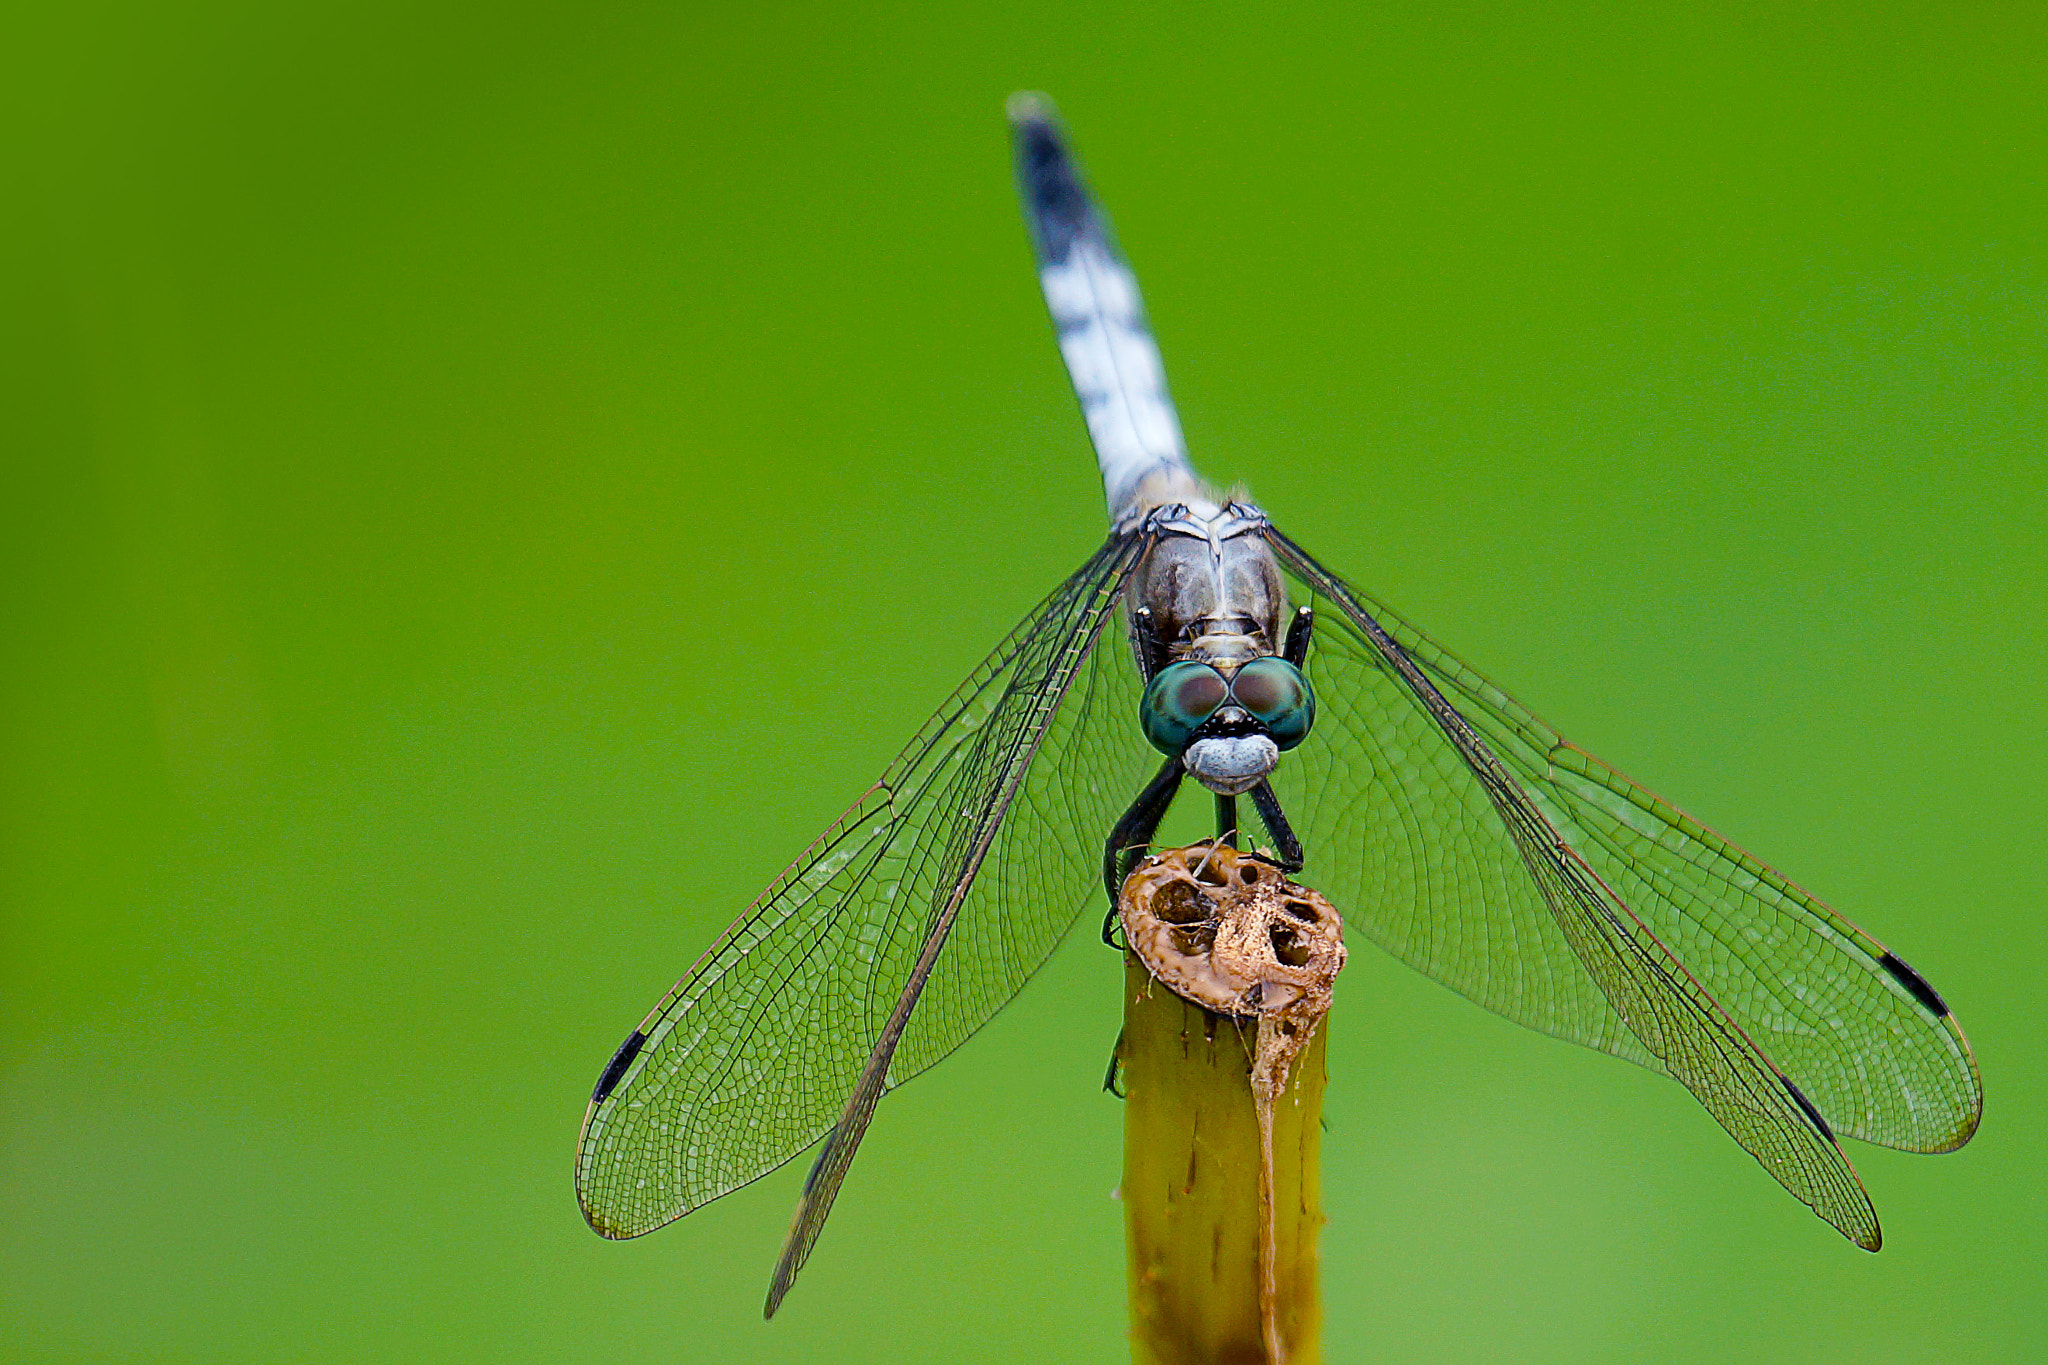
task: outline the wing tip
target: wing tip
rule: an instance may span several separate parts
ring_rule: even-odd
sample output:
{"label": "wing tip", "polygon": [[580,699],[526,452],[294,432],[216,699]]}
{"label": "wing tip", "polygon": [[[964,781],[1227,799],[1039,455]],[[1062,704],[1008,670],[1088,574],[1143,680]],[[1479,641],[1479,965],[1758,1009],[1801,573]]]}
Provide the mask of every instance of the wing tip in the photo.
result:
{"label": "wing tip", "polygon": [[1949,1019],[1954,1016],[1941,995],[1924,977],[1893,952],[1886,949],[1878,959],[1879,965],[1918,1003],[1937,1019]]}
{"label": "wing tip", "polygon": [[636,1059],[647,1040],[647,1035],[636,1027],[618,1047],[594,1086],[590,1102],[592,1106],[599,1106],[610,1096],[625,1073]]}
{"label": "wing tip", "polygon": [[1814,1128],[1829,1142],[1838,1146],[1839,1142],[1832,1128],[1803,1092],[1788,1078],[1779,1073],[1778,1078],[1781,1085]]}
{"label": "wing tip", "polygon": [[609,1240],[619,1241],[628,1240],[637,1235],[637,1232],[620,1227],[595,1208],[579,1193],[579,1205],[586,1222],[594,1233]]}
{"label": "wing tip", "polygon": [[1975,1104],[1965,1112],[1953,1130],[1937,1144],[1923,1149],[1930,1154],[1943,1154],[1958,1150],[1970,1142],[1979,1130],[1983,1111],[1983,1100],[1981,1090],[1975,1093]]}

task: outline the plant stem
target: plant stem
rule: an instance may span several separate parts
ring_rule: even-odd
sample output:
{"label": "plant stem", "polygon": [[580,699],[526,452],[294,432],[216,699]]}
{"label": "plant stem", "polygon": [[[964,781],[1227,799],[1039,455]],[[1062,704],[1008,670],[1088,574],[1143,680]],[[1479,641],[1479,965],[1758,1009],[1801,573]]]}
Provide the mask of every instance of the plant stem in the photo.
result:
{"label": "plant stem", "polygon": [[1314,1365],[1321,1360],[1317,1241],[1322,1221],[1319,1198],[1319,1143],[1325,1075],[1324,1028],[1317,1029],[1291,1067],[1284,1087],[1262,1114],[1252,1080],[1261,1022],[1216,1014],[1173,993],[1153,977],[1135,954],[1126,954],[1125,1028],[1120,1050],[1127,1093],[1122,1195],[1126,1216],[1133,1358],[1137,1365]]}

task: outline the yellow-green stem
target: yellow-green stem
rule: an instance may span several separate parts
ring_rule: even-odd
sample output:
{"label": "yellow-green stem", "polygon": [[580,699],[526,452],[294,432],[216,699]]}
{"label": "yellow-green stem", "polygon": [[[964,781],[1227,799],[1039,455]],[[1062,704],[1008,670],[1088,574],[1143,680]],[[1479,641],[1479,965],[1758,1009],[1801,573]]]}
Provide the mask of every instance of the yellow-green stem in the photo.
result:
{"label": "yellow-green stem", "polygon": [[1224,1017],[1180,998],[1155,980],[1134,955],[1127,955],[1124,1035],[1120,1052],[1126,1089],[1125,1164],[1121,1190],[1126,1219],[1133,1360],[1140,1365],[1318,1365],[1321,1309],[1318,1285],[1319,1163],[1326,1020],[1294,1063],[1286,1086],[1271,1108],[1271,1216],[1264,1208],[1267,1164],[1250,1075],[1258,1022]]}

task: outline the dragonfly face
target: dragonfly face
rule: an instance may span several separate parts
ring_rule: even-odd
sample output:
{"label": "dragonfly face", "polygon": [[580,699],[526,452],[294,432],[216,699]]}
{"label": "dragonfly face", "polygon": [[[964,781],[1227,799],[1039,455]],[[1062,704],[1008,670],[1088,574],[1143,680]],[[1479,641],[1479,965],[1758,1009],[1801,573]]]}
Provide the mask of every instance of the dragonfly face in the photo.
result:
{"label": "dragonfly face", "polygon": [[[1019,181],[1046,299],[1102,471],[1112,529],[1106,541],[996,646],[870,789],[749,907],[618,1047],[595,1087],[577,1153],[578,1198],[593,1229],[616,1238],[648,1232],[778,1167],[824,1137],[768,1297],[771,1314],[810,1251],[882,1093],[945,1057],[1018,991],[1095,896],[1115,896],[1188,776],[1212,794],[1219,838],[1263,845],[1342,909],[1349,926],[1432,978],[1529,1027],[1624,1058],[1674,1078],[1782,1185],[1860,1246],[1877,1248],[1878,1222],[1837,1135],[1928,1153],[1961,1147],[1977,1128],[1982,1088],[1966,1040],[1939,993],[1893,952],[1780,873],[1576,747],[1447,649],[1311,556],[1247,501],[1218,499],[1191,471],[1133,278],[1044,104],[1023,97],[1012,108]],[[1258,826],[1239,831],[1238,798],[1249,797]]]}
{"label": "dragonfly face", "polygon": [[[1277,766],[1279,754],[1304,739],[1313,720],[1313,694],[1300,670],[1287,660],[1265,654],[1227,671],[1211,662],[1189,659],[1170,664],[1150,681],[1140,705],[1140,722],[1149,741],[1164,754],[1181,756],[1187,769],[1205,786],[1220,795],[1236,795],[1248,790]],[[1231,745],[1240,745],[1248,756],[1239,762]]]}

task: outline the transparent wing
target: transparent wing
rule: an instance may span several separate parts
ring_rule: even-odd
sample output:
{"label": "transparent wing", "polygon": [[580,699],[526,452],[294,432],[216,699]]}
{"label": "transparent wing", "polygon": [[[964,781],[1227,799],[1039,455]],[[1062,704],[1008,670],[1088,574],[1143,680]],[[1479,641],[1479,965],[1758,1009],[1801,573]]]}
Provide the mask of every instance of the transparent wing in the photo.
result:
{"label": "transparent wing", "polygon": [[[1275,551],[1322,603],[1309,671],[1318,695],[1317,729],[1283,764],[1274,781],[1309,853],[1303,879],[1323,890],[1371,938],[1425,973],[1516,1021],[1638,1062],[1675,1077],[1785,1187],[1856,1243],[1874,1249],[1881,1239],[1875,1213],[1823,1115],[1749,1033],[1762,1001],[1783,997],[1867,1001],[1875,1012],[1862,1022],[1831,1016],[1825,1049],[1843,1067],[1890,1068],[1894,1023],[1919,1035],[1946,1035],[1950,1026],[1892,973],[1810,929],[1779,900],[1731,878],[1718,896],[1674,895],[1660,860],[1645,867],[1635,844],[1601,842],[1571,787],[1538,786],[1491,747],[1493,711],[1474,703],[1489,727],[1483,734],[1448,700],[1433,671],[1384,630],[1366,600],[1275,531]],[[1672,861],[1723,856],[1691,834]],[[1949,1073],[1924,1066],[1893,1079],[1906,1087]],[[1811,953],[1755,949],[1797,940]],[[1918,1102],[1909,1092],[1893,1101],[1896,1110]],[[1719,991],[1735,996],[1743,1012],[1729,1009]]]}
{"label": "transparent wing", "polygon": [[1975,1133],[1982,1111],[1981,1079],[1965,1036],[1938,992],[1886,946],[1760,860],[1577,747],[1410,624],[1363,597],[1361,602],[1439,688],[1454,699],[1490,749],[1512,768],[1547,818],[1805,1093],[1838,1132],[1901,1150],[1934,1153],[1960,1148]]}
{"label": "transparent wing", "polygon": [[1100,640],[1142,539],[1115,536],[999,645],[862,798],[761,895],[635,1030],[600,1080],[579,1141],[576,1188],[588,1221],[603,1235],[626,1238],[650,1231],[780,1166],[831,1129],[856,1086],[929,941],[944,935],[943,948],[885,1068],[890,1087],[934,1064],[995,1013],[1043,961],[1099,886],[1100,842],[1155,763],[1130,715],[1139,683],[1124,639]]}
{"label": "transparent wing", "polygon": [[[1577,748],[1464,663],[1379,603],[1347,585],[1345,589],[1459,711],[1488,749],[1510,769],[1546,820],[1809,1098],[1837,1131],[1904,1151],[1939,1152],[1959,1147],[1974,1133],[1982,1108],[1981,1082],[1966,1039],[1938,993],[1881,943],[1761,861]],[[1583,973],[1531,970],[1519,955],[1522,941],[1540,942],[1539,962],[1557,962],[1558,941],[1528,938],[1545,927],[1511,918],[1483,941],[1475,928],[1436,931],[1464,939],[1464,951],[1444,942],[1428,945],[1429,973],[1525,1024],[1655,1067],[1657,1063],[1587,989]],[[1353,634],[1349,656],[1328,661],[1336,675],[1379,666]],[[1482,944],[1515,953],[1516,963],[1502,964]]]}

